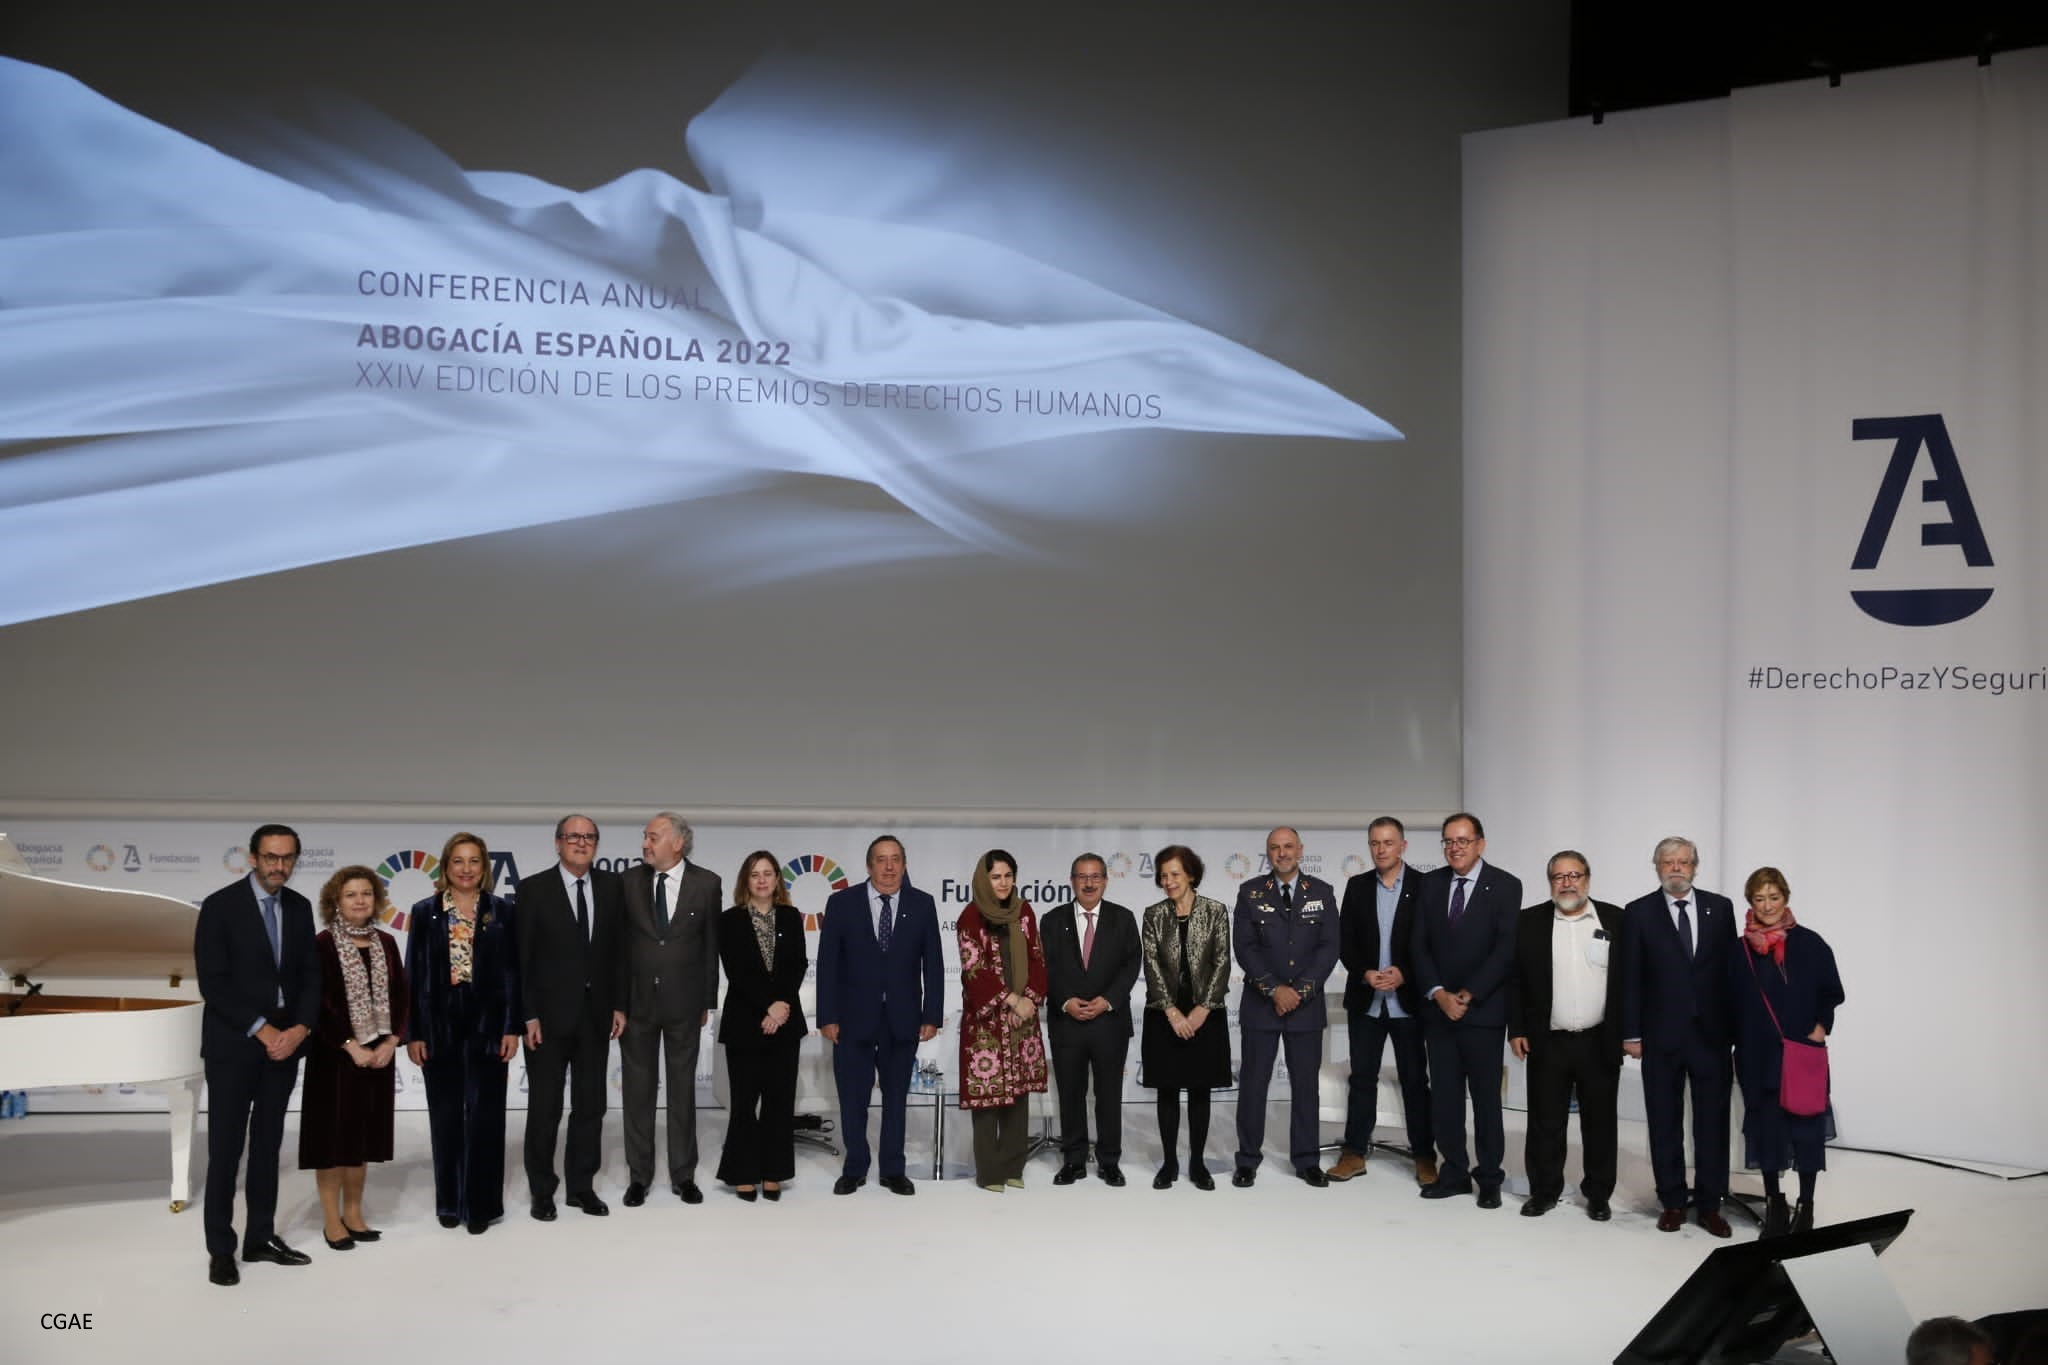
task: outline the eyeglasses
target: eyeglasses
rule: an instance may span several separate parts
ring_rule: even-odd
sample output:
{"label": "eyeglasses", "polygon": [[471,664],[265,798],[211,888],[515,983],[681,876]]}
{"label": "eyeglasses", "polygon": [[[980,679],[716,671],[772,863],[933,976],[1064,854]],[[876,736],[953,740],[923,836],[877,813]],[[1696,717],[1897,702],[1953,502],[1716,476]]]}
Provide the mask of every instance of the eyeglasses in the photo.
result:
{"label": "eyeglasses", "polygon": [[1445,848],[1463,848],[1472,846],[1479,842],[1476,838],[1468,837],[1444,837],[1441,842]]}
{"label": "eyeglasses", "polygon": [[559,836],[561,842],[570,843],[584,843],[595,844],[598,840],[598,835],[594,833],[583,833],[571,832]]}
{"label": "eyeglasses", "polygon": [[296,851],[288,854],[258,853],[254,855],[254,861],[260,864],[289,866],[295,863],[299,855]]}
{"label": "eyeglasses", "polygon": [[1554,882],[1573,882],[1586,880],[1588,873],[1581,871],[1562,871],[1550,873],[1550,880]]}

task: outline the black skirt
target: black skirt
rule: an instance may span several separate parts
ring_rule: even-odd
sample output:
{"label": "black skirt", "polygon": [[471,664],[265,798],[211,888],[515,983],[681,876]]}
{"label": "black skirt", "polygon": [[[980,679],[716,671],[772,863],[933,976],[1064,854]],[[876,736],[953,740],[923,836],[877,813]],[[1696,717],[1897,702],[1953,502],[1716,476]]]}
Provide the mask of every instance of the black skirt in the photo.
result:
{"label": "black skirt", "polygon": [[1179,1038],[1160,1009],[1144,1009],[1140,1085],[1155,1089],[1226,1089],[1234,1086],[1227,1009],[1213,1010],[1191,1040]]}

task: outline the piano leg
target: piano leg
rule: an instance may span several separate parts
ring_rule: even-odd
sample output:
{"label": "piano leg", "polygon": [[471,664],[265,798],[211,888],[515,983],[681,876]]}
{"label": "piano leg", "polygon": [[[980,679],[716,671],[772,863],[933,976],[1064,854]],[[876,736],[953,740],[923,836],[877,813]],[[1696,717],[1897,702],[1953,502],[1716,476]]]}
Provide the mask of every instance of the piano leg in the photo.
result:
{"label": "piano leg", "polygon": [[169,1105],[171,1152],[171,1200],[168,1209],[174,1214],[182,1211],[191,1201],[190,1157],[196,1141],[199,1096],[203,1083],[203,1077],[193,1077],[166,1088]]}

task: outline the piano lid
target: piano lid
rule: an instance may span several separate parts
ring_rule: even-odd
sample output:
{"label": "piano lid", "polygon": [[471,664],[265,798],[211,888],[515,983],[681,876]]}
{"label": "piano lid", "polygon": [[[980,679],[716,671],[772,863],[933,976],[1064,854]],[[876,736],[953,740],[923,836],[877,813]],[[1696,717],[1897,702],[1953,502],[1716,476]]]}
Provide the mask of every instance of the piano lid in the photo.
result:
{"label": "piano lid", "polygon": [[66,978],[192,978],[195,974],[193,944],[198,909],[185,900],[153,892],[85,886],[34,874],[4,833],[0,833],[0,975],[40,982]]}

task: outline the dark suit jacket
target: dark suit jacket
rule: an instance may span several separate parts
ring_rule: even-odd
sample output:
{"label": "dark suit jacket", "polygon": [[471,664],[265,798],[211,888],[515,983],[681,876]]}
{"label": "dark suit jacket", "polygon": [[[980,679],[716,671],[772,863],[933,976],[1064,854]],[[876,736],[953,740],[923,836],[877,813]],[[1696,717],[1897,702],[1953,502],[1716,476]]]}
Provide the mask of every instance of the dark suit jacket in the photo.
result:
{"label": "dark suit jacket", "polygon": [[620,875],[593,868],[589,875],[591,935],[587,942],[579,928],[568,888],[563,883],[559,863],[519,881],[517,900],[519,967],[524,1019],[541,1021],[544,1047],[551,1039],[571,1039],[586,1022],[609,1033],[611,1012],[622,1007],[615,998],[623,924],[623,890]]}
{"label": "dark suit jacket", "polygon": [[1469,1008],[1456,1027],[1506,1027],[1506,985],[1513,958],[1516,928],[1522,901],[1521,881],[1513,875],[1483,860],[1475,883],[1468,883],[1465,910],[1455,929],[1447,918],[1456,873],[1447,865],[1424,876],[1414,950],[1424,1017],[1434,1023],[1449,1022],[1428,993],[1434,988],[1472,993]]}
{"label": "dark suit jacket", "polygon": [[[1051,910],[1040,923],[1048,980],[1047,1012],[1050,1040],[1055,1043],[1096,1030],[1133,1035],[1131,995],[1142,966],[1142,947],[1137,920],[1129,909],[1105,900],[1098,904],[1096,938],[1089,962],[1084,968],[1081,953],[1083,920],[1073,901]],[[1089,1000],[1099,996],[1111,1003],[1110,1012],[1093,1020],[1079,1021],[1063,1012],[1067,999]]]}
{"label": "dark suit jacket", "polygon": [[456,1038],[449,1014],[449,956],[448,919],[438,892],[414,903],[410,911],[406,952],[406,969],[411,988],[412,1008],[403,1040],[427,1043],[430,1058],[465,1041],[487,1042],[495,1047],[504,1036],[523,1033],[523,1002],[519,982],[517,933],[512,905],[501,897],[486,894],[479,899],[477,927],[472,942],[471,986],[479,1007],[472,1031],[466,1038]]}
{"label": "dark suit jacket", "polygon": [[222,1061],[266,1059],[260,1043],[248,1036],[251,1026],[262,1019],[281,1029],[303,1024],[310,1032],[318,1023],[321,1000],[321,979],[310,902],[287,886],[279,892],[280,954],[273,958],[262,910],[247,877],[211,893],[201,904],[195,927],[194,952],[198,987],[203,998],[202,1057]]}
{"label": "dark suit jacket", "polygon": [[671,872],[668,927],[665,933],[657,931],[654,914],[655,868],[644,862],[624,873],[624,936],[615,1001],[634,1025],[644,1027],[659,1023],[682,1023],[694,1027],[702,1015],[716,1004],[719,961],[718,927],[722,903],[722,884],[716,873],[687,862],[681,875]]}
{"label": "dark suit jacket", "polygon": [[816,972],[818,1026],[838,1025],[844,1042],[915,1041],[921,1026],[942,1025],[945,971],[935,904],[930,896],[904,882],[897,898],[889,950],[885,957],[878,946],[868,901],[869,883],[863,882],[831,895],[824,913]]}
{"label": "dark suit jacket", "polygon": [[[1297,872],[1297,902],[1290,908],[1280,907],[1278,878],[1270,874],[1242,882],[1232,912],[1232,938],[1235,954],[1245,973],[1239,1015],[1241,1029],[1264,1031],[1320,1032],[1328,1023],[1324,987],[1339,958],[1339,906],[1334,888],[1325,880]],[[1279,1016],[1267,992],[1282,985],[1292,986],[1304,996],[1296,1010]]]}
{"label": "dark suit jacket", "polygon": [[[1553,997],[1552,939],[1556,918],[1553,903],[1547,901],[1522,911],[1518,928],[1514,971],[1509,978],[1508,1007],[1508,1036],[1537,1040],[1549,1032]],[[1602,1052],[1618,1065],[1621,1054],[1620,1008],[1621,1000],[1621,942],[1625,913],[1619,906],[1595,900],[1592,907],[1609,942],[1604,1008],[1600,1027]]]}
{"label": "dark suit jacket", "polygon": [[1731,1042],[1726,1001],[1725,955],[1733,948],[1738,934],[1732,902],[1726,897],[1695,887],[1692,894],[1694,954],[1688,963],[1661,889],[1629,903],[1625,910],[1622,1039],[1641,1041],[1645,1047],[1662,1051],[1682,1047],[1696,1026],[1701,1041],[1719,1048]]}
{"label": "dark suit jacket", "polygon": [[[772,973],[763,963],[749,911],[744,905],[725,909],[719,917],[718,936],[719,959],[724,966],[727,988],[718,1029],[718,1041],[730,1047],[757,1048],[772,1039],[800,1039],[809,1029],[798,993],[810,967],[801,911],[789,906],[775,907],[775,958]],[[775,1001],[787,1002],[791,1015],[774,1035],[763,1034],[759,1025]]]}
{"label": "dark suit jacket", "polygon": [[[1346,1012],[1365,1013],[1371,1009],[1377,992],[1363,980],[1366,973],[1379,969],[1381,943],[1377,907],[1378,872],[1372,869],[1349,878],[1343,895],[1340,916],[1340,959],[1350,974],[1343,999]],[[1403,983],[1396,991],[1397,1002],[1410,1016],[1419,1016],[1424,1004],[1417,981],[1413,953],[1413,936],[1424,874],[1406,865],[1393,917],[1391,964],[1402,972]]]}

